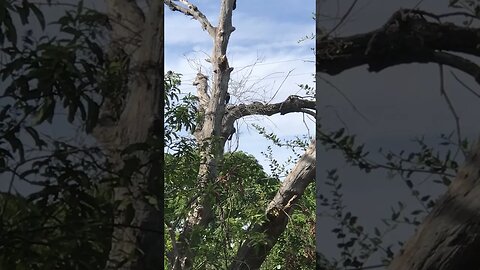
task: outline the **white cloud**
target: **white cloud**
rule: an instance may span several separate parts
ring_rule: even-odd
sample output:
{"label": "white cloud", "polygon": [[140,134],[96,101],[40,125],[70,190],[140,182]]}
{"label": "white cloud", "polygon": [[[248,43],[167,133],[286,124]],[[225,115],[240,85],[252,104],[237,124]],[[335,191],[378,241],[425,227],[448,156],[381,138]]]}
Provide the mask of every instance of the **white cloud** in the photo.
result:
{"label": "white cloud", "polygon": [[202,31],[201,27],[199,22],[186,17],[179,14],[165,14],[165,49],[171,48],[174,46],[190,46],[193,44],[211,44],[211,40],[209,35],[206,31]]}

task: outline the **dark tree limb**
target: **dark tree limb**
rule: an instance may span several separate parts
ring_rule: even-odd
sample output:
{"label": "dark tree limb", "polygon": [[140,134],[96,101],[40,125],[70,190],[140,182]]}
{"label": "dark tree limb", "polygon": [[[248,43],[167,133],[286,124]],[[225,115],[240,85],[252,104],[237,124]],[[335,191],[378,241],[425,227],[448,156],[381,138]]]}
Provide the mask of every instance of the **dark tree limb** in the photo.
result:
{"label": "dark tree limb", "polygon": [[269,116],[280,113],[282,115],[289,113],[298,112],[306,113],[315,117],[315,110],[316,108],[314,100],[310,100],[294,95],[290,95],[285,101],[271,104],[266,104],[259,102],[254,102],[250,104],[241,104],[227,107],[226,113],[223,122],[223,129],[222,133],[224,138],[227,138],[234,126],[235,121],[243,117],[253,115],[262,115]]}
{"label": "dark tree limb", "polygon": [[369,71],[377,72],[389,67],[407,63],[437,63],[451,66],[469,74],[480,83],[479,70],[477,65],[471,61],[444,51],[468,54],[474,56],[480,56],[480,29],[458,26],[451,23],[428,22],[420,11],[399,10],[380,28],[371,32],[345,37],[317,41],[317,63],[316,68],[317,72],[323,72],[331,75],[335,75],[352,68],[363,65],[369,65]]}

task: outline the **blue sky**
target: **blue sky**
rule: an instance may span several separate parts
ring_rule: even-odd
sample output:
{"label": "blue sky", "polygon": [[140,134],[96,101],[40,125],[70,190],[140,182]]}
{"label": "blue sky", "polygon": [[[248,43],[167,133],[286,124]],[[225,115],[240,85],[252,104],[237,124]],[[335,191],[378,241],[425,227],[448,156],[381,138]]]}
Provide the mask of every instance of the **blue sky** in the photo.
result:
{"label": "blue sky", "polygon": [[[239,0],[236,9],[233,13],[233,25],[236,29],[232,34],[227,52],[229,63],[234,69],[230,89],[232,96],[231,103],[237,104],[257,101],[264,102],[281,102],[291,94],[304,95],[297,84],[314,85],[314,54],[312,50],[315,41],[310,40],[299,43],[300,39],[315,32],[315,22],[312,18],[315,6],[315,1],[255,1]],[[195,91],[192,81],[199,69],[209,72],[209,64],[205,60],[211,52],[212,41],[207,32],[202,31],[200,23],[177,12],[173,12],[166,7],[165,12],[165,62],[166,70],[172,70],[183,74],[181,89],[186,92]],[[266,150],[268,142],[258,135],[250,124],[255,123],[262,125],[282,138],[292,138],[297,135],[309,134],[314,136],[314,121],[300,114],[289,114],[289,115],[266,117],[252,116],[238,121],[238,137],[233,140],[230,147],[235,150],[238,142],[238,149],[253,154],[267,170],[268,164],[259,152]],[[207,17],[213,25],[217,23],[220,1],[207,1],[192,1]],[[275,149],[275,157],[280,160],[286,160],[289,152],[283,149]]]}

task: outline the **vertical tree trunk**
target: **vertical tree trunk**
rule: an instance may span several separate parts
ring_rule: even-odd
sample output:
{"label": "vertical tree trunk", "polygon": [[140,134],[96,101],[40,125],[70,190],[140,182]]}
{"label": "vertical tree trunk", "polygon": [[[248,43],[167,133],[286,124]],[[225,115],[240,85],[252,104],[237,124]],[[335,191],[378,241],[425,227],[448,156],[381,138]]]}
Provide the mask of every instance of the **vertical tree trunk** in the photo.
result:
{"label": "vertical tree trunk", "polygon": [[[210,60],[212,64],[213,74],[213,78],[211,84],[211,96],[207,95],[207,77],[203,74],[199,73],[194,83],[197,87],[197,91],[200,98],[199,111],[203,113],[202,120],[198,123],[195,135],[200,152],[200,165],[197,179],[200,189],[203,190],[209,184],[213,183],[218,175],[217,169],[219,160],[222,158],[224,147],[226,140],[226,135],[222,133],[222,124],[225,112],[225,100],[231,73],[233,69],[229,66],[226,54],[230,35],[234,30],[232,23],[232,14],[233,0],[222,0],[220,9],[219,22],[217,27],[212,27],[202,13],[199,17],[204,20],[204,22],[209,33],[213,40],[213,50]],[[192,239],[192,231],[196,228],[201,228],[210,222],[213,217],[212,204],[214,203],[208,194],[206,195],[200,195],[193,203],[190,211],[177,243],[178,251],[175,255],[175,260],[173,269],[191,269],[195,255],[191,249],[199,244],[199,239]],[[197,7],[189,6],[188,9],[192,12],[198,11]]]}
{"label": "vertical tree trunk", "polygon": [[[131,144],[145,142],[154,123],[158,124],[157,119],[161,112],[160,104],[163,98],[163,1],[152,1],[148,14],[144,14],[134,1],[126,0],[107,0],[108,14],[112,24],[111,41],[111,53],[115,54],[122,50],[130,59],[129,70],[132,75],[128,79],[126,87],[126,97],[124,109],[119,116],[115,126],[98,126],[94,131],[95,136],[108,152],[117,169],[122,167],[122,161],[119,151]],[[161,175],[154,175],[160,171],[150,171],[146,169],[140,174],[135,174],[114,188],[114,225],[111,248],[106,269],[160,269],[163,261],[163,225],[162,216],[158,203],[161,196]],[[148,160],[147,155],[137,154],[136,158],[142,163]],[[153,202],[151,198],[157,199],[157,203]]]}

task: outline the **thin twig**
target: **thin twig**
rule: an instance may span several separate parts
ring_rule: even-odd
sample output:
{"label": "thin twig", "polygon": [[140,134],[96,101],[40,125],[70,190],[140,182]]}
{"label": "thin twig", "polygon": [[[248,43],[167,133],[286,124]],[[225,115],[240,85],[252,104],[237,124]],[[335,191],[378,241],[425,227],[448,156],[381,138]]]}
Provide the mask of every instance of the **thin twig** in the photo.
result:
{"label": "thin twig", "polygon": [[474,95],[479,98],[480,98],[480,94],[479,94],[465,83],[459,79],[457,75],[451,71],[450,70],[450,74],[455,78],[455,80],[459,83]]}
{"label": "thin twig", "polygon": [[288,72],[287,74],[279,86],[274,94],[267,103],[268,104],[274,99],[280,90],[286,80],[294,69],[293,69],[289,71]]}
{"label": "thin twig", "polygon": [[440,78],[440,87],[441,95],[444,97],[453,116],[455,121],[457,135],[458,147],[456,152],[454,156],[454,160],[457,155],[459,151],[460,149],[466,158],[466,154],[462,147],[462,142],[461,144],[462,139],[460,127],[460,120],[450,99],[447,94],[445,90],[444,82],[444,78],[443,65],[439,64]]}
{"label": "thin twig", "polygon": [[366,121],[367,123],[372,124],[372,122],[362,113],[360,111],[355,105],[348,97],[345,93],[336,86],[333,83],[319,75],[316,77],[318,78],[326,83],[336,90],[350,105],[356,113],[358,113],[360,117]]}
{"label": "thin twig", "polygon": [[321,40],[325,40],[326,39],[343,24],[346,19],[350,14],[358,1],[359,0],[355,0],[350,6],[346,12],[342,17],[338,23],[328,32],[323,37],[322,35]]}

